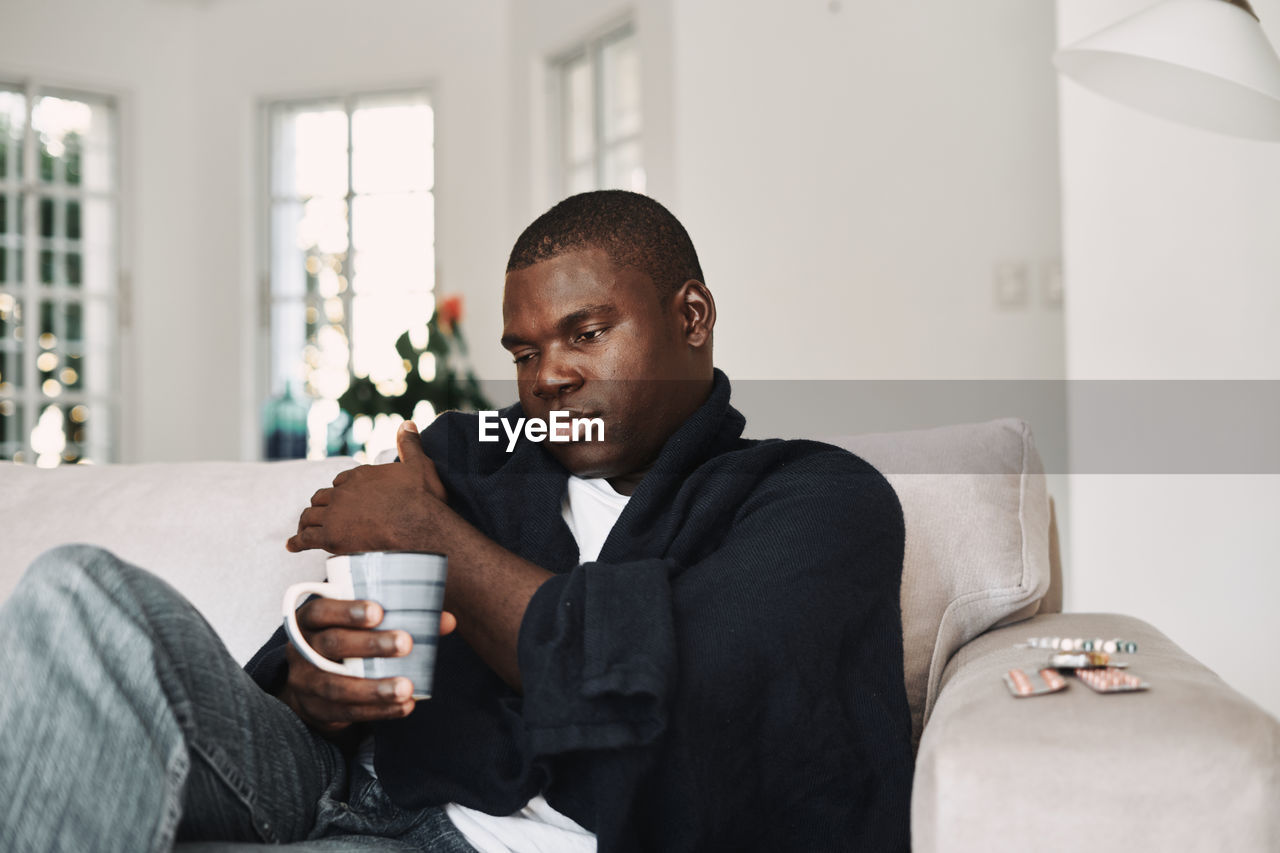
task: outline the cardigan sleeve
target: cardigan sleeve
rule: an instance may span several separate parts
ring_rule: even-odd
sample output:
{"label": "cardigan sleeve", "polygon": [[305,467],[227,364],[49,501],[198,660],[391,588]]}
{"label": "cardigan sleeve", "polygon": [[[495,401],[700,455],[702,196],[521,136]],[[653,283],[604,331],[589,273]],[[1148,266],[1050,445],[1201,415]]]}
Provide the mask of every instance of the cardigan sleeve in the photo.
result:
{"label": "cardigan sleeve", "polygon": [[550,755],[579,750],[618,748],[652,742],[664,729],[666,709],[677,671],[671,577],[678,567],[668,560],[648,559],[614,565],[592,562],[545,581],[532,598],[521,626],[518,649],[524,691],[523,714],[533,753]]}

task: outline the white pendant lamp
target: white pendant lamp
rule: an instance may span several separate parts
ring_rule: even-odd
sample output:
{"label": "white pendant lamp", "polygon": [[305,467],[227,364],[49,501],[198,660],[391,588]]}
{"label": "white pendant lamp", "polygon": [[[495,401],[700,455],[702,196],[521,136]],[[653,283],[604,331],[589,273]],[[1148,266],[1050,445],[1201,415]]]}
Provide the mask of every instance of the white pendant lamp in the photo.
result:
{"label": "white pendant lamp", "polygon": [[1247,0],[1166,0],[1058,52],[1054,62],[1061,73],[1104,96],[1146,112],[1203,129],[1246,138],[1280,141],[1280,62]]}

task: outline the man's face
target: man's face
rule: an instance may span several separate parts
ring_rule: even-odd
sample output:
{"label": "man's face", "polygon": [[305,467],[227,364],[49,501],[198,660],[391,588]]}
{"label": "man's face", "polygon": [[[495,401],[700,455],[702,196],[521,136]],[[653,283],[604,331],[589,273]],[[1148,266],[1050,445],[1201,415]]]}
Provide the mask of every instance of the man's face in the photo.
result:
{"label": "man's face", "polygon": [[546,442],[544,446],[571,472],[581,477],[605,477],[633,485],[654,460],[665,442],[705,397],[708,386],[707,370],[685,339],[686,318],[674,303],[665,312],[650,277],[630,268],[616,268],[603,250],[592,249],[564,254],[507,275],[503,301],[504,331],[502,343],[515,359],[520,400],[527,417],[549,419],[550,412],[563,409],[574,417],[601,418],[604,422],[604,442]]}

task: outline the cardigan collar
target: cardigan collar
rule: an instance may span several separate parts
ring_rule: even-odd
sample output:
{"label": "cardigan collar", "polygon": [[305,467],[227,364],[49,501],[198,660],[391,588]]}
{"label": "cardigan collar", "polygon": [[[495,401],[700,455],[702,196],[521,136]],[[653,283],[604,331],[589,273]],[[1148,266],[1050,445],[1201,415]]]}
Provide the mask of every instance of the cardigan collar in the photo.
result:
{"label": "cardigan collar", "polygon": [[[745,429],[745,418],[729,404],[731,389],[729,378],[716,367],[710,394],[700,407],[667,439],[657,459],[639,484],[601,550],[600,560],[608,562],[628,556],[627,552],[643,544],[665,539],[663,517],[684,480],[704,462],[730,449]],[[510,472],[521,475],[520,487],[526,490],[525,513],[520,537],[525,555],[537,554],[534,561],[556,572],[570,569],[576,562],[576,549],[561,516],[561,503],[566,493],[569,473],[541,444],[521,440],[510,462]],[[508,418],[522,417],[523,409],[518,403],[501,413]]]}

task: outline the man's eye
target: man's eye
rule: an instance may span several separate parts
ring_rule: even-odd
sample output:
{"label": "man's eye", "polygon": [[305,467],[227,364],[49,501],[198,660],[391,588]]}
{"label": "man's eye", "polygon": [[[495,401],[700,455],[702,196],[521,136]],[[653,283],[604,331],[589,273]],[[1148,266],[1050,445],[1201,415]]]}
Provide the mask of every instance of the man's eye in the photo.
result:
{"label": "man's eye", "polygon": [[525,353],[514,356],[514,363],[518,365],[526,363],[534,357],[535,353]]}
{"label": "man's eye", "polygon": [[587,331],[581,333],[574,339],[579,342],[592,340],[597,338],[605,332],[606,328],[600,328]]}

